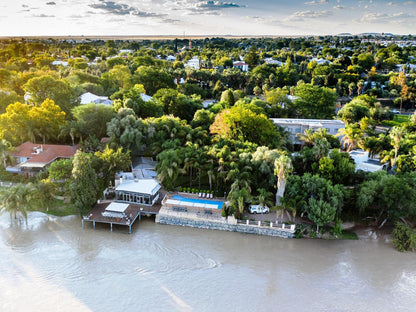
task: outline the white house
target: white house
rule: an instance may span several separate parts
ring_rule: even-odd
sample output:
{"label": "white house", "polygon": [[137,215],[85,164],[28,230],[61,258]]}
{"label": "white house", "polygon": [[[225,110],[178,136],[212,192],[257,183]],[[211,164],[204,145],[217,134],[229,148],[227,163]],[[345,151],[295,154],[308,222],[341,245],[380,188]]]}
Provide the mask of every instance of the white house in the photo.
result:
{"label": "white house", "polygon": [[246,63],[242,61],[236,61],[234,62],[233,63],[233,68],[236,68],[242,70],[244,72],[248,71],[249,69],[249,65]]}
{"label": "white house", "polygon": [[122,181],[122,183],[117,186],[115,190],[116,194],[116,201],[125,203],[138,204],[144,205],[151,206],[155,204],[159,198],[159,192],[162,186],[154,179],[137,179],[133,180]]}
{"label": "white house", "polygon": [[198,57],[199,56],[194,56],[193,58],[188,61],[185,65],[185,67],[190,67],[195,69],[198,70],[200,69],[200,61]]}
{"label": "white house", "polygon": [[277,67],[280,67],[284,65],[284,63],[280,61],[276,60],[272,58],[265,58],[264,60],[266,64],[277,65],[279,66]]}
{"label": "white house", "polygon": [[176,59],[176,57],[172,55],[168,55],[166,58],[167,62],[168,61],[174,62]]}
{"label": "white house", "polygon": [[327,129],[328,134],[334,135],[337,134],[339,129],[345,128],[344,122],[340,120],[335,120],[313,119],[303,119],[281,118],[271,118],[272,122],[276,125],[278,125],[284,128],[291,134],[291,138],[294,144],[298,144],[302,143],[298,139],[297,134],[303,134],[306,129],[312,129],[316,131],[323,128]]}
{"label": "white house", "polygon": [[80,104],[87,104],[91,103],[108,105],[112,105],[112,103],[113,101],[104,96],[98,96],[89,92],[85,93],[80,96]]}
{"label": "white house", "polygon": [[64,61],[56,60],[52,62],[52,65],[57,66],[59,66],[60,65],[65,67],[68,66],[68,62],[66,61]]}

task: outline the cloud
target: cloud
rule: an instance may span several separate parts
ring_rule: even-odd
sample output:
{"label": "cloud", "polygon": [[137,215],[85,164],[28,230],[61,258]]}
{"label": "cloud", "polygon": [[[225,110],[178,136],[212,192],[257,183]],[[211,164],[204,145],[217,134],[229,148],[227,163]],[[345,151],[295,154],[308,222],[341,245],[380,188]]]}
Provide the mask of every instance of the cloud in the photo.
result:
{"label": "cloud", "polygon": [[230,8],[234,8],[245,7],[231,2],[211,1],[203,1],[197,4],[197,8],[201,9],[202,10],[207,10],[209,11],[214,10],[218,10]]}
{"label": "cloud", "polygon": [[337,5],[333,7],[334,9],[341,10],[345,8],[346,7],[339,5]]}
{"label": "cloud", "polygon": [[386,4],[389,6],[394,6],[397,4],[393,2],[390,2]]}
{"label": "cloud", "polygon": [[37,15],[32,15],[32,17],[47,18],[52,18],[56,16],[53,15],[39,14]]}
{"label": "cloud", "polygon": [[127,4],[119,4],[112,1],[106,1],[100,0],[100,3],[93,4],[89,4],[89,7],[96,9],[100,9],[105,11],[110,14],[117,15],[132,15],[142,17],[163,17],[167,15],[165,14],[160,14],[149,12],[142,11]]}
{"label": "cloud", "polygon": [[306,19],[311,19],[328,17],[334,14],[330,11],[316,11],[308,10],[306,11],[297,11],[283,20],[288,21],[302,21]]}
{"label": "cloud", "polygon": [[356,22],[363,23],[389,23],[393,22],[398,23],[403,23],[409,19],[415,19],[416,17],[415,15],[410,14],[402,12],[394,13],[390,14],[382,13],[378,13],[370,12],[372,13],[367,13],[362,16],[359,20],[355,20]]}
{"label": "cloud", "polygon": [[303,4],[310,5],[315,5],[326,4],[330,1],[326,0],[312,0],[314,1],[306,2]]}
{"label": "cloud", "polygon": [[51,2],[47,2],[46,5],[56,5],[56,3],[52,1]]}
{"label": "cloud", "polygon": [[222,14],[220,12],[227,9],[243,8],[247,6],[243,5],[240,5],[236,3],[232,2],[212,1],[201,1],[197,2],[188,0],[182,1],[184,0],[178,0],[173,2],[169,2],[169,5],[175,4],[174,10],[186,10],[192,14],[201,14],[218,15]]}

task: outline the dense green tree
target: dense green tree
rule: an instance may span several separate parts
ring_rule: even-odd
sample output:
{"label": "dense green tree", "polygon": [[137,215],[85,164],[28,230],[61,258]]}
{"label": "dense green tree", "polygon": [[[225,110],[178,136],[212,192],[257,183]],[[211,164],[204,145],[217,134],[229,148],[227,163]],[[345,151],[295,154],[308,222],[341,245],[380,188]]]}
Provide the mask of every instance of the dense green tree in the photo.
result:
{"label": "dense green tree", "polygon": [[98,159],[95,170],[99,175],[102,181],[102,190],[109,186],[114,184],[114,178],[116,173],[121,171],[125,171],[131,168],[130,151],[124,152],[121,147],[116,150],[111,149],[107,146],[102,152],[98,151],[93,155]]}
{"label": "dense green tree", "polygon": [[370,117],[370,109],[367,104],[362,102],[364,101],[354,99],[350,102],[342,107],[340,111],[338,113],[338,117],[346,123],[354,123],[359,122],[362,118],[366,117]]}
{"label": "dense green tree", "polygon": [[279,134],[277,129],[271,121],[264,114],[256,114],[250,110],[242,107],[233,107],[230,109],[226,109],[216,116],[214,122],[210,127],[210,132],[224,138],[235,139],[252,142],[260,145],[277,146],[279,145]]}
{"label": "dense green tree", "polygon": [[72,110],[72,114],[76,120],[78,124],[78,130],[84,137],[93,136],[98,139],[100,139],[106,135],[107,129],[107,123],[110,122],[115,115],[114,111],[112,107],[101,104],[89,103],[91,104],[81,105],[76,107]]}
{"label": "dense green tree", "polygon": [[307,173],[302,176],[292,175],[288,177],[285,194],[284,195],[295,200],[296,206],[301,213],[309,214],[309,208],[310,210],[309,201],[310,199],[321,200],[328,203],[333,207],[335,207],[338,215],[339,215],[343,207],[344,193],[341,185],[334,185],[328,180],[317,175],[314,175]]}
{"label": "dense green tree", "polygon": [[8,105],[16,102],[22,102],[23,100],[23,98],[16,93],[17,92],[6,90],[0,90],[0,114],[2,114],[6,112],[6,109]]}
{"label": "dense green tree", "polygon": [[200,127],[204,130],[208,131],[210,126],[213,122],[215,117],[215,114],[205,109],[200,109],[195,112],[194,117],[190,123],[192,127],[197,128],[195,127]]}
{"label": "dense green tree", "polygon": [[313,221],[317,226],[317,230],[319,233],[319,226],[322,226],[328,223],[333,221],[335,218],[336,212],[337,210],[335,206],[331,206],[331,204],[321,199],[317,200],[314,198],[310,198],[309,201],[309,206],[308,215],[309,219]]}
{"label": "dense green tree", "polygon": [[91,209],[96,202],[99,197],[99,190],[97,182],[97,176],[94,170],[93,165],[93,155],[91,154],[78,151],[74,157],[73,163],[72,178],[70,182],[70,186],[71,196],[75,206],[79,211],[81,216],[86,215]]}
{"label": "dense green tree", "polygon": [[327,88],[316,86],[309,84],[302,84],[295,88],[295,94],[298,98],[294,102],[301,116],[308,118],[331,119],[335,113],[335,102],[337,97],[336,93],[331,90]]}
{"label": "dense green tree", "polygon": [[46,100],[49,99],[53,100],[68,116],[73,106],[77,103],[77,99],[73,90],[67,82],[57,79],[49,75],[44,75],[44,76],[32,78],[23,86],[24,90],[30,97],[29,102],[39,106]]}
{"label": "dense green tree", "polygon": [[[415,189],[416,183],[416,177],[415,172],[395,175],[389,175],[383,171],[371,174],[368,180],[362,183],[360,188],[357,202],[361,212],[377,216],[384,215],[386,219],[395,220],[401,217],[405,217],[414,216],[416,213],[416,193]],[[396,195],[400,193],[400,197]]]}
{"label": "dense green tree", "polygon": [[159,89],[154,96],[158,103],[163,106],[165,114],[171,114],[176,117],[186,120],[189,122],[192,120],[196,111],[202,108],[202,104],[200,99],[192,98],[186,96],[173,89]]}
{"label": "dense green tree", "polygon": [[[116,116],[109,122],[107,124],[107,133],[110,138],[110,147],[116,148],[121,145],[126,151],[129,150],[132,152],[132,155],[136,155],[140,151],[141,151],[144,143],[143,126],[142,120],[137,118],[132,109],[121,108],[118,112]],[[151,137],[151,134],[148,135]]]}
{"label": "dense green tree", "polygon": [[53,162],[51,164],[48,168],[49,176],[49,178],[55,181],[64,180],[70,179],[72,177],[73,163],[73,158],[68,158],[70,159],[60,159]]}
{"label": "dense green tree", "polygon": [[410,226],[401,222],[397,222],[393,231],[393,244],[397,250],[401,252],[408,251],[414,251],[416,248],[416,230],[411,228]]}
{"label": "dense green tree", "polygon": [[152,96],[160,89],[165,88],[174,88],[175,86],[173,79],[169,74],[161,70],[152,67],[146,66],[141,66],[135,71],[134,78],[135,82],[143,85],[147,93]]}

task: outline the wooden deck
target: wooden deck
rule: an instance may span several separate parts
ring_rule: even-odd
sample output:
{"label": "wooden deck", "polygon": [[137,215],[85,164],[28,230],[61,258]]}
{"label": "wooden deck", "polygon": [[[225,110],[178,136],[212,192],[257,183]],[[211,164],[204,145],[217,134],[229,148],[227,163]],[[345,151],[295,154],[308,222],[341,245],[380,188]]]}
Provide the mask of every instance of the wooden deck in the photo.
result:
{"label": "wooden deck", "polygon": [[161,207],[160,203],[159,205],[148,206],[142,205],[130,204],[124,212],[123,217],[113,217],[103,216],[103,212],[104,212],[106,208],[112,201],[107,201],[95,205],[91,211],[87,215],[82,218],[82,226],[84,229],[84,222],[92,222],[94,230],[96,223],[101,223],[110,224],[111,232],[113,229],[113,225],[117,225],[128,226],[129,230],[129,234],[131,234],[131,229],[134,223],[137,219],[141,220],[141,216],[144,214],[146,215],[151,214],[155,215],[159,213]]}

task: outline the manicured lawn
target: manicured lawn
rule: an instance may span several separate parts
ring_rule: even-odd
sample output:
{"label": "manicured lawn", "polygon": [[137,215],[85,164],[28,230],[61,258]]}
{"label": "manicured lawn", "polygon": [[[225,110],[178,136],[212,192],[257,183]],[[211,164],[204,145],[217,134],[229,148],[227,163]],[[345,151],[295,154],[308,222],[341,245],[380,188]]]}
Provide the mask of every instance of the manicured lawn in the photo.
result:
{"label": "manicured lawn", "polygon": [[49,207],[48,211],[47,211],[41,207],[40,206],[37,210],[36,208],[35,211],[39,211],[56,216],[60,216],[75,215],[79,214],[79,212],[77,208],[71,203],[64,203],[63,200],[57,199],[56,198]]}
{"label": "manicured lawn", "polygon": [[404,115],[396,114],[395,113],[393,121],[394,120],[396,122],[402,123],[410,121],[410,116],[408,115]]}

